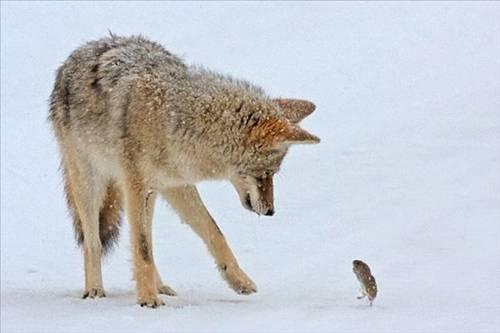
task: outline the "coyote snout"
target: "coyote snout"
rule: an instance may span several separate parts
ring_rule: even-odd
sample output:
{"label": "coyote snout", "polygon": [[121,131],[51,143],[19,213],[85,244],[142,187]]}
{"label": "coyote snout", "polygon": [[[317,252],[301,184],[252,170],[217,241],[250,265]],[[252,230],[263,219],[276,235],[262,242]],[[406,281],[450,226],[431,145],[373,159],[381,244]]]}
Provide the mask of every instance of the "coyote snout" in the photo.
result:
{"label": "coyote snout", "polygon": [[273,216],[275,211],[274,208],[273,183],[273,179],[272,175],[265,175],[261,177],[256,177],[245,175],[238,175],[231,179],[232,183],[239,195],[243,207],[260,215]]}

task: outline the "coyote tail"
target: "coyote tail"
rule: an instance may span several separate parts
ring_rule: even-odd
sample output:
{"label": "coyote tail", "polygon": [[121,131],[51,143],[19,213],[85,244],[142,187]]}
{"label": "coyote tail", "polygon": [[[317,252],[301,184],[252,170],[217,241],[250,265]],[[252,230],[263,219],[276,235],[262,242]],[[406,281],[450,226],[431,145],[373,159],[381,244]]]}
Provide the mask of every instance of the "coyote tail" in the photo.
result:
{"label": "coyote tail", "polygon": [[[120,191],[115,183],[109,183],[106,188],[106,192],[103,199],[99,213],[99,234],[102,246],[102,250],[103,254],[107,254],[113,248],[114,244],[118,241],[119,231],[121,224],[122,200]],[[79,216],[73,197],[70,179],[67,174],[67,170],[63,167],[64,188],[66,196],[68,209],[73,220],[73,227],[77,243],[80,247],[83,242],[84,238],[82,227],[82,222]]]}

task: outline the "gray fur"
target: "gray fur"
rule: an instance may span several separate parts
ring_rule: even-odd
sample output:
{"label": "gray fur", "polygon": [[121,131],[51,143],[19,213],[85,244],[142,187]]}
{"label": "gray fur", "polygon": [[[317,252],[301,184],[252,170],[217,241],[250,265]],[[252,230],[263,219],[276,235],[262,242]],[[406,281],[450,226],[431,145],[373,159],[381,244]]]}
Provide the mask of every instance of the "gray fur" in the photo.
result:
{"label": "gray fur", "polygon": [[122,208],[126,202],[131,231],[139,303],[153,308],[162,304],[155,293],[176,294],[162,283],[152,257],[151,224],[154,200],[148,201],[152,193],[160,193],[203,240],[216,260],[230,286],[239,293],[248,294],[256,291],[255,285],[239,267],[221,232],[199,198],[194,184],[203,180],[230,180],[235,187],[243,206],[259,214],[272,215],[274,211],[273,196],[273,175],[277,172],[290,144],[319,142],[318,138],[298,127],[297,123],[314,111],[314,104],[304,100],[272,99],[259,87],[248,82],[213,72],[199,66],[190,66],[158,44],[140,36],[124,37],[112,36],[89,42],[74,51],[57,71],[55,84],[50,99],[50,118],[59,145],[68,206],[72,216],[77,241],[84,244],[86,293],[90,297],[103,297],[100,256],[116,242],[119,231]]}

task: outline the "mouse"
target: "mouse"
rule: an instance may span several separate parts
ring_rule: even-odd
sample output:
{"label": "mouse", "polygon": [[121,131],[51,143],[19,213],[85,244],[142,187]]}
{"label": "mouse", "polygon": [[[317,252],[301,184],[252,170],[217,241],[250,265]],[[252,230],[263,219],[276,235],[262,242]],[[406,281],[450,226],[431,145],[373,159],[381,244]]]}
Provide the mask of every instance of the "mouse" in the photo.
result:
{"label": "mouse", "polygon": [[353,271],[357,278],[360,283],[361,289],[360,287],[361,295],[356,298],[361,299],[367,297],[370,302],[370,306],[372,306],[373,302],[377,295],[378,290],[376,281],[374,276],[372,275],[370,267],[367,264],[360,260],[353,260]]}

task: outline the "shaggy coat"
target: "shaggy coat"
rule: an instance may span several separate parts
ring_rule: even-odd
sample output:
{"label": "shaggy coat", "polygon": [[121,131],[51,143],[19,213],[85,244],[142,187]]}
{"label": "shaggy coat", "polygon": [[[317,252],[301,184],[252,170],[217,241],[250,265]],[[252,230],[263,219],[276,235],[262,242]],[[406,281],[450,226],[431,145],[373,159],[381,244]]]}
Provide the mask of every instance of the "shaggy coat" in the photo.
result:
{"label": "shaggy coat", "polygon": [[235,187],[244,207],[259,214],[270,215],[274,214],[272,177],[277,172],[289,146],[295,143],[317,143],[319,139],[297,126],[299,121],[314,111],[314,103],[302,100],[269,98],[262,89],[247,82],[188,65],[158,44],[139,36],[126,37],[112,36],[90,42],[75,50],[58,70],[50,102],[50,118],[60,149],[67,202],[73,219],[77,241],[83,245],[85,268],[85,297],[101,297],[105,295],[102,283],[101,256],[116,240],[119,233],[121,212],[124,206],[130,223],[138,301],[142,305],[153,307],[164,304],[157,293],[175,295],[174,291],[163,283],[154,263],[151,238],[151,226],[155,199],[159,194],[204,241],[213,256],[222,275],[234,290],[244,295],[257,291],[255,285],[241,269],[219,229],[201,201],[194,184],[202,180],[230,180]]}

